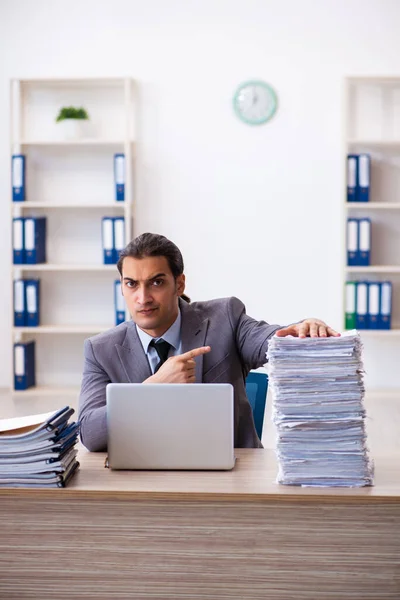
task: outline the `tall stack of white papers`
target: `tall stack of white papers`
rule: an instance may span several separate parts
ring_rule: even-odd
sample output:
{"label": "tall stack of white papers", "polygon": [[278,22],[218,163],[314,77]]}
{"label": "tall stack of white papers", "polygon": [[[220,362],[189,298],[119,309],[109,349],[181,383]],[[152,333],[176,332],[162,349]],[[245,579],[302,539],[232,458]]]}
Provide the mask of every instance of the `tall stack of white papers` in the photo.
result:
{"label": "tall stack of white papers", "polygon": [[318,338],[274,337],[270,341],[267,356],[270,367],[270,383],[273,399],[273,420],[277,428],[277,453],[279,468],[277,482],[288,485],[315,486],[337,486],[354,487],[372,485],[372,464],[369,459],[366,441],[363,374],[362,346],[359,334],[354,330],[337,337]]}
{"label": "tall stack of white papers", "polygon": [[0,487],[65,487],[72,476],[78,468],[79,464],[76,459],[77,453],[75,446],[78,434],[78,423],[68,421],[75,410],[67,406],[55,412],[18,418],[0,420]]}

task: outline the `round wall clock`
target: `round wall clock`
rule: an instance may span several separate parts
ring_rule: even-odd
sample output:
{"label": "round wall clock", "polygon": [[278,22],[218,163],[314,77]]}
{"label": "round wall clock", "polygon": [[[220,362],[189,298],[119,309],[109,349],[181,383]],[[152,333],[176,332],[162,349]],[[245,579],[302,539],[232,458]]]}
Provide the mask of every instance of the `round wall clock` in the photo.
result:
{"label": "round wall clock", "polygon": [[270,85],[262,81],[256,80],[252,80],[241,84],[234,95],[233,102],[234,109],[238,117],[244,122],[251,125],[258,125],[266,123],[272,118],[276,111],[277,107],[277,95]]}

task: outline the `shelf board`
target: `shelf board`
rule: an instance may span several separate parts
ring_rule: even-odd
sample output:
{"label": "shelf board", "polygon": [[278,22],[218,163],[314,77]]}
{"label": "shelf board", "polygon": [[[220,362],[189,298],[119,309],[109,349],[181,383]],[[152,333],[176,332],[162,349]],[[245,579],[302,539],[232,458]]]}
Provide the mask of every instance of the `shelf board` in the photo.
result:
{"label": "shelf board", "polygon": [[117,273],[117,269],[116,265],[112,265],[96,264],[92,265],[76,264],[59,264],[44,263],[40,264],[36,264],[28,265],[30,264],[13,265],[13,271],[82,271],[111,271]]}
{"label": "shelf board", "polygon": [[386,150],[395,149],[400,149],[400,140],[378,140],[356,139],[348,139],[346,143],[350,146],[358,146],[369,147],[372,149],[388,149]]}
{"label": "shelf board", "polygon": [[104,84],[102,85],[121,83],[134,81],[129,77],[126,78],[122,77],[89,77],[67,78],[59,78],[55,77],[53,78],[25,78],[19,79],[15,78],[14,81],[17,81],[23,84],[40,84],[53,86],[54,85],[70,85],[72,84],[86,86]]}
{"label": "shelf board", "polygon": [[114,208],[124,208],[129,204],[125,202],[117,202],[117,201],[105,203],[99,203],[93,202],[89,203],[81,202],[63,202],[57,203],[51,202],[29,201],[25,201],[23,202],[13,202],[13,207],[16,207],[24,209],[31,209],[38,208],[53,209],[64,208],[62,209],[78,208],[89,209],[94,208],[98,209],[105,208],[103,209]]}
{"label": "shelf board", "polygon": [[11,390],[11,395],[19,397],[36,396],[53,396],[58,399],[59,397],[66,396],[72,396],[77,397],[80,392],[80,388],[73,386],[58,387],[54,386],[34,386],[25,390]]}
{"label": "shelf board", "polygon": [[388,265],[382,266],[346,266],[345,268],[346,272],[351,273],[400,273],[400,266]]}
{"label": "shelf board", "polygon": [[51,334],[96,334],[110,329],[114,326],[112,324],[108,325],[45,325],[34,327],[13,327],[14,334],[22,333]]}
{"label": "shelf board", "polygon": [[[127,142],[125,139],[89,138],[80,138],[82,139],[62,140],[64,139],[44,140],[24,140],[11,142],[13,145],[30,146],[98,146],[123,145]],[[128,140],[128,143],[132,144],[133,140]]]}
{"label": "shelf board", "polygon": [[393,203],[385,202],[345,202],[345,206],[350,209],[371,210],[400,210],[400,202]]}

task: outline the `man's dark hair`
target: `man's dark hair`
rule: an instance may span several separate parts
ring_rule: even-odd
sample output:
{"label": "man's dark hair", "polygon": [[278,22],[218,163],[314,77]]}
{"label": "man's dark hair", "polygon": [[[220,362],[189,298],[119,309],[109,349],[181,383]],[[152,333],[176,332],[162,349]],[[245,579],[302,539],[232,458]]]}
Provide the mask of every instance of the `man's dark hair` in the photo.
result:
{"label": "man's dark hair", "polygon": [[[121,251],[117,264],[117,268],[122,277],[122,269],[123,261],[126,257],[130,257],[140,259],[150,257],[162,256],[166,258],[170,269],[175,279],[184,272],[184,264],[182,255],[178,247],[171,241],[164,236],[159,234],[148,233],[144,233],[134,239]],[[190,299],[187,296],[183,295],[180,297],[190,303]]]}

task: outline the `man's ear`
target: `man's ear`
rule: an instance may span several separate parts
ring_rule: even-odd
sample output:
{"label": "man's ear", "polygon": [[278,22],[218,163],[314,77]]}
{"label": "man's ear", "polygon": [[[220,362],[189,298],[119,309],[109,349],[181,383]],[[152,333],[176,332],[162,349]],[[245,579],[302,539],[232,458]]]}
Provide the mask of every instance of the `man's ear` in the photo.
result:
{"label": "man's ear", "polygon": [[185,289],[185,276],[183,273],[176,278],[176,291],[178,296],[180,296],[184,293]]}

